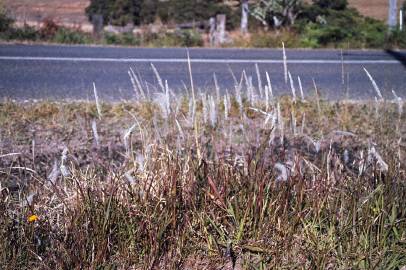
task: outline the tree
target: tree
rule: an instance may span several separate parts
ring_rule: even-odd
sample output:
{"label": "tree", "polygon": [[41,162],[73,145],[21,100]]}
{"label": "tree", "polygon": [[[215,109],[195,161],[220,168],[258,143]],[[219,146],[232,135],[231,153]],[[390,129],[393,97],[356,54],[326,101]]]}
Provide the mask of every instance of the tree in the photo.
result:
{"label": "tree", "polygon": [[395,29],[397,25],[397,0],[389,0],[389,8],[388,21],[388,25],[390,29]]}
{"label": "tree", "polygon": [[142,0],[91,0],[91,4],[86,9],[86,13],[91,21],[92,15],[102,15],[103,17],[104,24],[111,24],[116,25],[123,26],[129,23],[133,23],[138,26],[141,23],[140,16]]}
{"label": "tree", "polygon": [[242,34],[246,34],[248,31],[248,23],[249,5],[248,0],[242,0],[241,3],[241,8],[242,12],[241,19],[241,32]]}
{"label": "tree", "polygon": [[158,0],[144,0],[142,4],[141,9],[140,15],[141,21],[142,24],[146,24],[153,23],[155,20],[158,14],[158,10],[159,6]]}
{"label": "tree", "polygon": [[290,26],[294,24],[297,17],[300,13],[302,8],[303,0],[260,0],[256,6],[251,14],[253,16],[258,20],[262,22],[263,25],[267,27],[270,26],[278,27],[283,26]]}
{"label": "tree", "polygon": [[0,32],[3,32],[9,30],[12,24],[13,24],[13,20],[12,19],[8,17],[6,9],[4,6],[3,2],[0,0]]}
{"label": "tree", "polygon": [[231,12],[229,7],[225,6],[221,0],[169,0],[168,5],[169,19],[179,23],[186,22],[207,20],[208,21],[210,17],[214,17],[218,14],[225,14],[228,16]]}

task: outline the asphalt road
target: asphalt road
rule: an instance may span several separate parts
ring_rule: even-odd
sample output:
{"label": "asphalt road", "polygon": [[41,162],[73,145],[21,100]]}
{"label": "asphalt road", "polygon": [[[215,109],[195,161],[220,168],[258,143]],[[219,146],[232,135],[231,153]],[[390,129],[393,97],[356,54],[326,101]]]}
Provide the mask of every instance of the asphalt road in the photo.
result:
{"label": "asphalt road", "polygon": [[[184,91],[184,84],[190,85],[187,64],[187,50],[183,49],[114,48],[108,47],[18,45],[0,45],[0,98],[10,98],[19,100],[32,99],[93,99],[93,81],[96,84],[100,98],[107,100],[132,99],[134,96],[128,71],[131,66],[147,85],[151,92],[159,91],[157,80],[151,67],[151,63],[156,67],[163,80],[167,80],[170,88],[175,92]],[[373,99],[376,95],[371,83],[363,68],[367,69],[378,84],[386,98],[392,98],[391,89],[395,90],[400,97],[406,98],[406,51],[352,51],[326,50],[286,50],[288,66],[297,87],[297,79],[299,75],[306,95],[314,94],[312,78],[314,79],[323,96],[330,99],[339,99],[344,97],[347,90],[351,99]],[[239,80],[244,69],[252,79],[255,87],[257,84],[255,62],[259,65],[263,83],[266,83],[265,70],[269,73],[275,93],[279,95],[290,93],[290,84],[285,84],[282,49],[190,49],[194,86],[202,91],[214,91],[213,72],[217,76],[221,89],[233,93],[234,87],[233,72]]]}

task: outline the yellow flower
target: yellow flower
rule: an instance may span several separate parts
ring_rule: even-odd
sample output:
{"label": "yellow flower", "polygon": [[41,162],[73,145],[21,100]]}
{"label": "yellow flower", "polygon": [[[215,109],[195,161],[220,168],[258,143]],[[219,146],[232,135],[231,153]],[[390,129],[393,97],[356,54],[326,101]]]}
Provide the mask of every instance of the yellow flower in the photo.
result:
{"label": "yellow flower", "polygon": [[38,220],[38,216],[36,215],[32,215],[28,217],[28,222],[34,222]]}

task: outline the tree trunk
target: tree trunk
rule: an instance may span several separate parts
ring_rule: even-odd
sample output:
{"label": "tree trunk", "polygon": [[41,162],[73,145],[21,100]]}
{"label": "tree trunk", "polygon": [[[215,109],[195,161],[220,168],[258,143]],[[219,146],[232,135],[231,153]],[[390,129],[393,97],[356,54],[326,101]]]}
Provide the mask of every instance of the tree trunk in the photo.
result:
{"label": "tree trunk", "polygon": [[395,29],[397,25],[397,0],[389,0],[389,8],[388,21],[388,25],[390,29]]}
{"label": "tree trunk", "polygon": [[210,29],[209,36],[210,46],[215,46],[216,32],[216,19],[213,17],[211,17],[209,21]]}
{"label": "tree trunk", "polygon": [[226,15],[222,14],[218,14],[216,17],[216,38],[215,42],[217,46],[225,43],[225,33],[226,19]]}
{"label": "tree trunk", "polygon": [[249,7],[248,0],[242,0],[242,8],[241,25],[241,33],[244,35],[248,33],[248,21]]}

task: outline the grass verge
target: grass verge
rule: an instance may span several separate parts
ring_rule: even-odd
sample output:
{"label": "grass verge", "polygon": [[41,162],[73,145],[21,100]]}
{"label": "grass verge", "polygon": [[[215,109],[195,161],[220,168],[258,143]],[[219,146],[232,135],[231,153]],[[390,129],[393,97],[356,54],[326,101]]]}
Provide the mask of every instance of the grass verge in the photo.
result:
{"label": "grass verge", "polygon": [[166,88],[166,93],[160,94],[157,99],[115,104],[65,103],[44,102],[27,104],[4,102],[0,104],[0,263],[1,269],[72,269],[76,268],[139,269],[269,269],[273,268],[334,269],[399,269],[406,265],[406,235],[405,116],[402,110],[403,103],[380,101],[373,103],[329,102],[317,99],[298,101],[283,97],[278,99],[256,97],[253,92],[245,97],[228,95],[224,96],[173,97]]}

